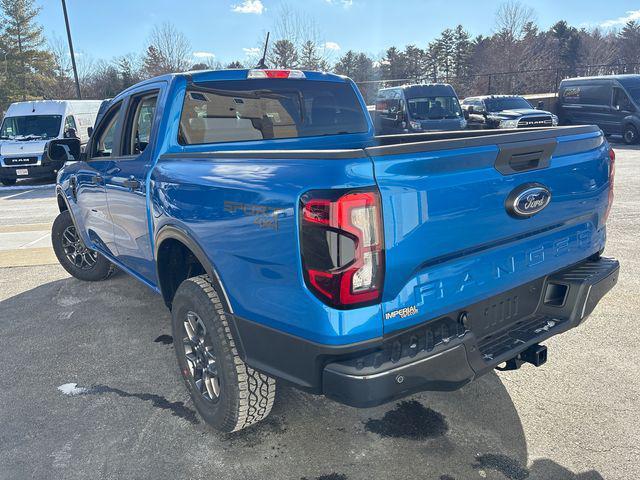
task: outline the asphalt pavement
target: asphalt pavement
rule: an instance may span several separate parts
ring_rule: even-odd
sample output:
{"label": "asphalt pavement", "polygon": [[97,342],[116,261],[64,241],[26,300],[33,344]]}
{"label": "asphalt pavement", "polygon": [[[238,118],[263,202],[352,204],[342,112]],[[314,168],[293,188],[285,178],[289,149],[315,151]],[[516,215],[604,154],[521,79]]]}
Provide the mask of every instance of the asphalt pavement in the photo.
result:
{"label": "asphalt pavement", "polygon": [[0,479],[303,479],[313,480],[400,479],[459,480],[475,479],[558,480],[639,479],[640,475],[640,335],[635,316],[640,308],[640,258],[637,247],[640,236],[640,149],[617,145],[616,199],[609,225],[606,255],[617,257],[622,263],[619,285],[602,301],[585,325],[547,341],[549,361],[539,369],[528,365],[517,371],[492,373],[454,393],[421,393],[401,401],[370,409],[351,408],[281,385],[272,415],[263,423],[237,434],[223,435],[210,430],[199,419],[179,378],[170,333],[170,316],[159,297],[121,272],[103,283],[84,283],[70,277],[56,262],[50,248],[49,228],[57,210],[52,186],[21,182],[17,188],[0,189]]}

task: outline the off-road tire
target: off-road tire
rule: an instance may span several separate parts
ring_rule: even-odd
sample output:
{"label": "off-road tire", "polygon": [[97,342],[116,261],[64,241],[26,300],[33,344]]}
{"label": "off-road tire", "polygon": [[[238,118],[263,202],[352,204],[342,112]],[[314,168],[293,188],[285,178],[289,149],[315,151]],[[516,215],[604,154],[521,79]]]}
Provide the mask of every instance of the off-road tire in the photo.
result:
{"label": "off-road tire", "polygon": [[623,135],[623,139],[626,144],[629,145],[637,144],[640,139],[637,128],[633,125],[629,124],[624,127]]}
{"label": "off-road tire", "polygon": [[0,179],[0,183],[5,186],[12,186],[16,184],[17,180],[18,179],[12,178],[2,178],[4,179]]}
{"label": "off-road tire", "polygon": [[100,281],[108,279],[114,272],[116,268],[112,263],[100,254],[96,252],[90,251],[96,257],[95,264],[90,268],[80,268],[69,259],[63,245],[63,235],[67,229],[71,227],[75,228],[72,218],[69,211],[63,211],[55,218],[52,228],[52,243],[55,255],[63,268],[74,277],[84,281]]}
{"label": "off-road tire", "polygon": [[[274,379],[257,371],[245,364],[239,356],[229,325],[229,320],[219,296],[208,275],[201,275],[184,280],[177,290],[172,302],[172,324],[174,344],[180,371],[198,413],[207,424],[219,431],[228,433],[238,431],[257,423],[268,416],[273,406],[276,390],[276,383]],[[206,329],[206,336],[212,347],[215,355],[220,389],[216,401],[207,398],[201,394],[197,387],[185,356],[185,347],[183,341],[186,333],[184,323],[189,311],[198,315]]]}

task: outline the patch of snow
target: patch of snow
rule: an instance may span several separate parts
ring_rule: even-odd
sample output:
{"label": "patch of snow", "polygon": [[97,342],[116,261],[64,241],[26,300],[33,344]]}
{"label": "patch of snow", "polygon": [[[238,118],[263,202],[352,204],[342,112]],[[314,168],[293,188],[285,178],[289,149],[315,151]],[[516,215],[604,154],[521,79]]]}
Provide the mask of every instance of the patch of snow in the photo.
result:
{"label": "patch of snow", "polygon": [[59,391],[66,395],[77,395],[81,394],[86,393],[89,389],[82,387],[78,387],[77,383],[67,383],[57,387]]}

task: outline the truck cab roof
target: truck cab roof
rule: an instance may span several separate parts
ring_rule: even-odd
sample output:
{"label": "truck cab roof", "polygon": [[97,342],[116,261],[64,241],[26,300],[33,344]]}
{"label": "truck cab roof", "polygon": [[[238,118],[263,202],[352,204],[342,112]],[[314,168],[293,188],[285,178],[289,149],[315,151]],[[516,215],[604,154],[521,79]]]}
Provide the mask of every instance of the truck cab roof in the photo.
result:
{"label": "truck cab roof", "polygon": [[503,94],[505,95],[488,95],[478,96],[468,97],[463,100],[463,102],[469,100],[483,100],[490,99],[511,98],[525,98],[521,95],[509,95]]}

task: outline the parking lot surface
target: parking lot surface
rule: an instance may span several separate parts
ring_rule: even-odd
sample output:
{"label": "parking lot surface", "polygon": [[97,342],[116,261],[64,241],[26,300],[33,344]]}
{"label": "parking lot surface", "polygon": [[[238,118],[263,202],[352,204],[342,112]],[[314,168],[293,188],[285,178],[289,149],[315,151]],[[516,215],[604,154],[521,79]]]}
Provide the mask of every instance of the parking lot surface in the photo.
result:
{"label": "parking lot surface", "polygon": [[616,200],[609,224],[607,254],[621,261],[620,282],[583,326],[548,341],[549,361],[540,368],[525,366],[516,372],[494,372],[454,393],[423,393],[377,408],[358,410],[281,385],[273,412],[266,422],[238,434],[222,435],[209,430],[197,416],[179,377],[170,336],[170,316],[159,297],[121,272],[103,283],[84,283],[70,277],[54,260],[47,231],[57,212],[53,186],[26,184],[0,191],[0,458],[0,479],[176,479],[180,478],[349,480],[400,479],[465,480],[469,479],[552,480],[640,479],[640,335],[636,317],[640,307],[640,258],[637,247],[640,236],[640,149],[617,145]]}

